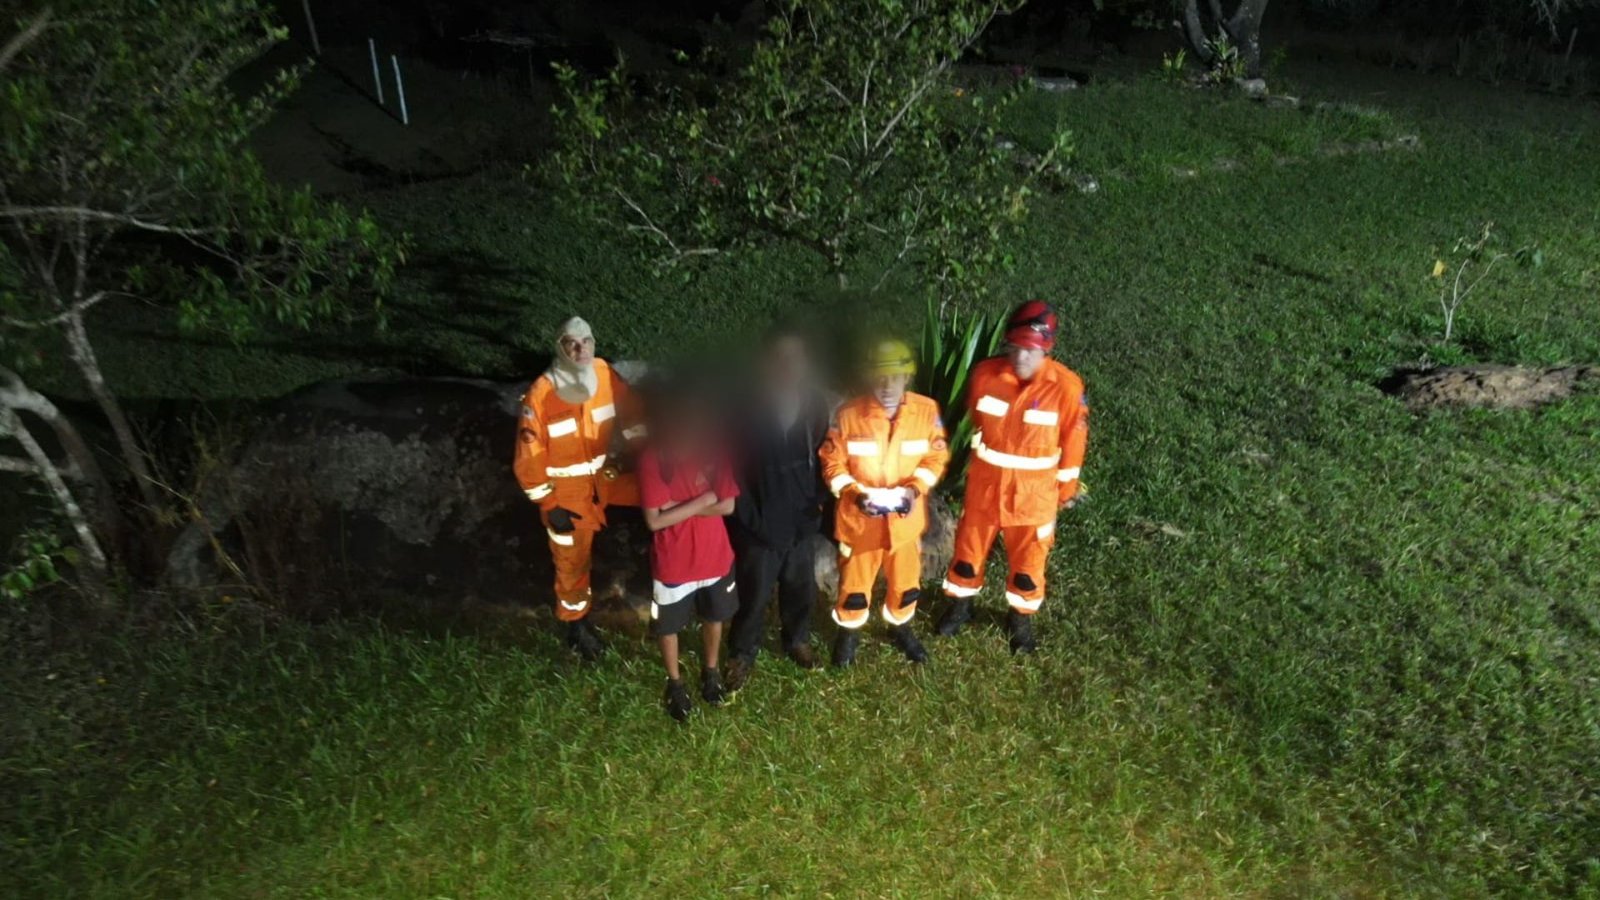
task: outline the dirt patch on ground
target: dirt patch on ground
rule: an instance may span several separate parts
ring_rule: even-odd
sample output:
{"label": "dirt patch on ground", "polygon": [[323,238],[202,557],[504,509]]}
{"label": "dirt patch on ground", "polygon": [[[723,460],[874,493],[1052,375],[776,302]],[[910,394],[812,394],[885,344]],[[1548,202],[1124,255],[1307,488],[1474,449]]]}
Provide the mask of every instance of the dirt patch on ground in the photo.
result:
{"label": "dirt patch on ground", "polygon": [[1412,412],[1423,412],[1440,408],[1528,409],[1566,398],[1585,383],[1600,383],[1600,366],[1572,366],[1541,368],[1500,365],[1475,365],[1471,366],[1451,366],[1398,371],[1378,384],[1380,389],[1402,401]]}

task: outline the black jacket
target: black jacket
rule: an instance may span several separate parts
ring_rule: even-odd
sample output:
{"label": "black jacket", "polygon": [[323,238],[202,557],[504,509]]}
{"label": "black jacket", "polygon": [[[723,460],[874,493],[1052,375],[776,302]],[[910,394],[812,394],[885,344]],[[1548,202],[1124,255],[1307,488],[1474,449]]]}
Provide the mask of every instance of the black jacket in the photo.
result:
{"label": "black jacket", "polygon": [[804,538],[820,533],[830,496],[824,485],[817,451],[827,434],[830,412],[827,398],[818,392],[806,397],[798,419],[786,433],[781,430],[770,409],[756,401],[746,403],[735,431],[738,442],[735,475],[740,491],[730,529],[737,546],[762,546],[785,550]]}

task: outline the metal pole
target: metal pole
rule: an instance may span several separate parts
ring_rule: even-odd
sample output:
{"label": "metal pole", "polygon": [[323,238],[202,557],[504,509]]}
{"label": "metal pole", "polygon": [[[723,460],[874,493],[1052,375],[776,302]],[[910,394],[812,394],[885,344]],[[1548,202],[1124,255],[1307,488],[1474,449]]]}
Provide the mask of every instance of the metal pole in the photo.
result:
{"label": "metal pole", "polygon": [[377,100],[380,106],[385,105],[384,93],[378,59],[376,52],[374,39],[369,38],[369,52],[374,80]]}
{"label": "metal pole", "polygon": [[315,23],[312,14],[310,4],[310,0],[302,0],[303,9],[309,32],[314,52],[319,57],[322,53]]}
{"label": "metal pole", "polygon": [[396,93],[403,125],[409,125],[409,120],[400,68],[398,62],[397,56],[390,55],[396,82]]}

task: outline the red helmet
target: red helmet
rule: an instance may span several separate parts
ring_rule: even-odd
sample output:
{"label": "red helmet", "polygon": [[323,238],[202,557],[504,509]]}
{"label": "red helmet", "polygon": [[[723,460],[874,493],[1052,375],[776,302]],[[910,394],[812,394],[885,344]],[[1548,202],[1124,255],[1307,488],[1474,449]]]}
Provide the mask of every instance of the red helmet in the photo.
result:
{"label": "red helmet", "polygon": [[1048,351],[1052,349],[1058,324],[1058,314],[1043,300],[1031,300],[1023,303],[1014,311],[1007,323],[1005,341],[1010,344],[1024,348]]}

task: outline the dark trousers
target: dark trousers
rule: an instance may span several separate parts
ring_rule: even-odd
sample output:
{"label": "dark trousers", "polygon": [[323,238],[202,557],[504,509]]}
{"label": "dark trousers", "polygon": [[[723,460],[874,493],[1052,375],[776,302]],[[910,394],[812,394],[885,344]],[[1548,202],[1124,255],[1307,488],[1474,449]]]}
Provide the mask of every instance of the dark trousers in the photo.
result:
{"label": "dark trousers", "polygon": [[817,601],[815,568],[816,538],[808,537],[783,550],[757,546],[738,547],[735,566],[740,604],[731,627],[730,654],[753,661],[759,650],[768,607],[775,587],[779,597],[782,647],[786,650],[809,639],[812,610]]}

